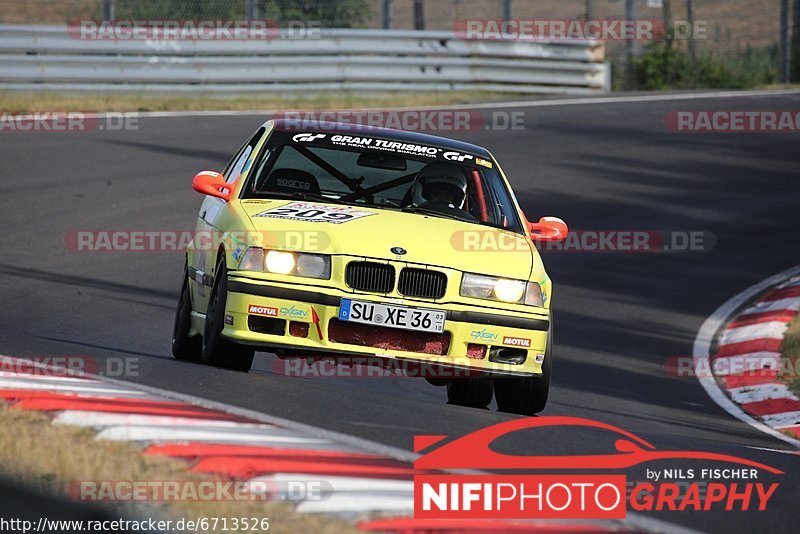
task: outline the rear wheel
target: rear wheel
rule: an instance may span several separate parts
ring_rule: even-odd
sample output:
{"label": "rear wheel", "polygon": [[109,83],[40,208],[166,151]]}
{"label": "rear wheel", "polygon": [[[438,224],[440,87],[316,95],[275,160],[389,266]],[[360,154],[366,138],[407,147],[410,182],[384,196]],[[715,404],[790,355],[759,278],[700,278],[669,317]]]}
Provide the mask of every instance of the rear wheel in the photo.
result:
{"label": "rear wheel", "polygon": [[551,326],[548,335],[545,357],[542,367],[542,375],[538,377],[510,378],[498,378],[494,379],[495,396],[499,411],[529,416],[541,412],[547,404],[552,371],[552,335],[553,331],[551,318]]}
{"label": "rear wheel", "polygon": [[254,356],[254,349],[246,346],[237,344],[223,337],[224,320],[227,295],[227,272],[223,256],[218,262],[215,272],[215,277],[206,315],[202,345],[202,361],[206,364],[228,369],[246,372],[250,370]]}
{"label": "rear wheel", "polygon": [[191,313],[192,309],[190,292],[186,266],[184,272],[182,286],[177,308],[174,322],[172,344],[172,352],[175,359],[183,361],[199,362],[201,358],[202,342],[202,338],[198,335],[189,337],[189,333],[191,328]]}
{"label": "rear wheel", "polygon": [[448,404],[477,408],[487,408],[492,399],[493,393],[493,381],[488,378],[457,378],[450,381],[447,385]]}
{"label": "rear wheel", "polygon": [[446,386],[450,383],[451,379],[449,378],[444,378],[424,376],[425,380],[431,385],[437,387],[442,387]]}

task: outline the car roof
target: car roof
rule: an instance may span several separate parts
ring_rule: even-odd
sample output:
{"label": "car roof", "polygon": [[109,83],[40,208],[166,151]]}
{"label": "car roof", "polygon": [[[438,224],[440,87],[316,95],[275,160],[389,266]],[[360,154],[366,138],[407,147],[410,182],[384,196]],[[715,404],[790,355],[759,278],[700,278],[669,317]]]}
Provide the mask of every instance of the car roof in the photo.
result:
{"label": "car roof", "polygon": [[338,133],[345,135],[361,134],[371,136],[376,136],[387,139],[424,145],[428,145],[465,152],[491,159],[491,155],[486,148],[476,145],[444,137],[409,131],[338,122],[325,122],[323,128],[312,124],[298,128],[297,120],[275,119],[275,131],[292,131]]}

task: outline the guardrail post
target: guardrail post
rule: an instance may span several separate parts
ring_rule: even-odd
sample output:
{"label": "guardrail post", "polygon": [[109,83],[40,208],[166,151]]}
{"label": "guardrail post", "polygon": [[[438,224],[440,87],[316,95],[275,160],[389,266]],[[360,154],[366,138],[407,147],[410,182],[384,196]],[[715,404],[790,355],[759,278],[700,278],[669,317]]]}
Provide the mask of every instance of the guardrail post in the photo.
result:
{"label": "guardrail post", "polygon": [[255,20],[257,17],[257,11],[256,0],[246,0],[246,6],[247,16],[248,20]]}
{"label": "guardrail post", "polygon": [[507,21],[511,20],[512,16],[512,0],[504,0],[503,5],[503,17],[505,21]]}
{"label": "guardrail post", "polygon": [[693,68],[696,63],[696,49],[694,35],[694,17],[693,0],[687,0],[687,20],[689,28],[692,33],[688,42],[688,47],[689,53],[691,60]]}
{"label": "guardrail post", "polygon": [[383,29],[392,29],[392,0],[383,0],[383,23],[382,25]]}
{"label": "guardrail post", "polygon": [[781,63],[780,68],[780,81],[783,83],[789,83],[790,79],[790,51],[789,28],[789,0],[781,0],[780,11],[780,42],[779,46]]}
{"label": "guardrail post", "polygon": [[114,19],[114,0],[103,0],[103,21],[109,21]]}
{"label": "guardrail post", "polygon": [[[634,41],[628,38],[625,42],[626,53],[625,51],[625,82],[626,88],[633,88],[634,84],[633,62],[634,50]],[[625,18],[627,23],[635,19],[636,15],[635,0],[626,0],[625,9]]]}
{"label": "guardrail post", "polygon": [[794,29],[793,34],[793,42],[791,55],[792,71],[790,74],[791,81],[796,81],[800,80],[800,0],[796,0],[794,10],[795,19],[793,26]]}
{"label": "guardrail post", "polygon": [[415,30],[425,30],[424,1],[425,0],[414,0],[414,22]]}
{"label": "guardrail post", "polygon": [[663,15],[664,31],[669,32],[672,27],[672,23],[671,19],[672,17],[671,4],[671,0],[663,0]]}
{"label": "guardrail post", "polygon": [[586,13],[585,16],[586,20],[592,20],[593,18],[593,0],[585,0],[585,9]]}

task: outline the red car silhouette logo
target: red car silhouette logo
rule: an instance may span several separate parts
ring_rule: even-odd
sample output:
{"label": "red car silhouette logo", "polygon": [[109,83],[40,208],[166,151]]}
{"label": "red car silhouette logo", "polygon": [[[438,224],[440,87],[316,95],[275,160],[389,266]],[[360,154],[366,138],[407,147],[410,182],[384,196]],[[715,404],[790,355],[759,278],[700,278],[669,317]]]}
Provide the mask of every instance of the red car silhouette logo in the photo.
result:
{"label": "red car silhouette logo", "polygon": [[[784,474],[779,470],[761,463],[729,455],[697,451],[659,451],[651,444],[639,437],[615,426],[583,418],[556,416],[516,419],[488,427],[454,440],[426,453],[414,462],[415,469],[429,470],[466,469],[499,470],[570,469],[622,469],[652,461],[674,459],[692,459],[728,462],[761,469],[776,474]],[[505,454],[491,450],[490,443],[503,436],[521,430],[555,426],[571,426],[597,428],[614,432],[620,436],[614,443],[617,453],[611,454],[562,456],[522,456]],[[414,448],[415,452],[423,451],[449,437],[445,435],[415,435]]]}

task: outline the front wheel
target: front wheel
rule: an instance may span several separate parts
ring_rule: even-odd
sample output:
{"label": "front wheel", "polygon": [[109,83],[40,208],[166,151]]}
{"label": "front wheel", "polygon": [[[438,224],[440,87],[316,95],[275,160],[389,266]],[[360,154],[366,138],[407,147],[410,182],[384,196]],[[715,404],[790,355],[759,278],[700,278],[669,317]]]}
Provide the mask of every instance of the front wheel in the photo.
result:
{"label": "front wheel", "polygon": [[251,368],[254,356],[254,349],[234,343],[222,336],[227,296],[227,271],[223,256],[217,264],[212,292],[210,296],[205,322],[202,346],[202,361],[206,364],[227,369],[248,372]]}
{"label": "front wheel", "polygon": [[202,341],[200,336],[189,336],[191,325],[191,313],[192,309],[187,268],[184,269],[183,281],[174,322],[172,344],[172,352],[175,359],[183,361],[199,362],[201,358]]}
{"label": "front wheel", "polygon": [[553,356],[552,345],[552,335],[553,331],[551,318],[551,326],[548,335],[545,357],[542,367],[542,375],[538,377],[510,378],[498,378],[494,379],[495,396],[499,411],[529,416],[536,414],[544,410],[548,400],[552,371],[552,360]]}

